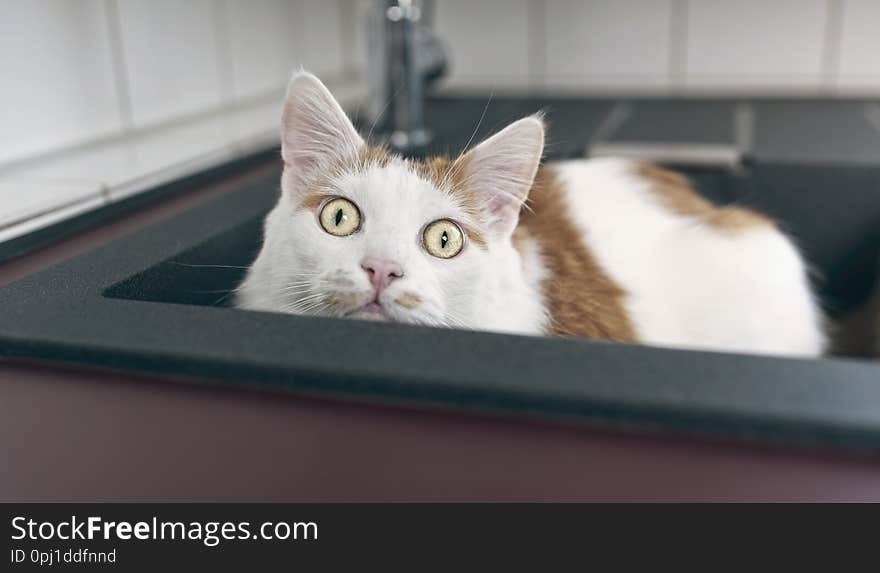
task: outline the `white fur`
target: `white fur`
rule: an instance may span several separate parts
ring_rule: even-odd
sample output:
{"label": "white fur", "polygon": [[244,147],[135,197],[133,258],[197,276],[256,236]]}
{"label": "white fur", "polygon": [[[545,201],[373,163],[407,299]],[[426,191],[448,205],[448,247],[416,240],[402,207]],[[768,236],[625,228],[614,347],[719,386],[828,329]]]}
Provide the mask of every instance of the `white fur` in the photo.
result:
{"label": "white fur", "polygon": [[[549,321],[542,286],[550,277],[539,245],[532,240],[517,251],[510,242],[520,207],[531,186],[543,147],[543,127],[539,117],[522,119],[470,151],[463,178],[479,190],[487,240],[486,249],[467,244],[460,254],[450,259],[433,258],[421,245],[421,230],[430,222],[447,217],[465,225],[480,225],[443,183],[438,186],[419,175],[410,163],[395,158],[386,166],[370,165],[362,170],[330,172],[329,167],[364,144],[325,87],[313,76],[301,73],[292,80],[284,113],[282,147],[285,164],[280,201],[266,219],[264,246],[238,291],[237,304],[243,308],[305,314],[353,316],[376,295],[360,263],[368,257],[394,260],[404,273],[378,296],[386,319],[403,322],[528,334],[544,334]],[[628,293],[625,305],[642,343],[741,352],[816,355],[824,349],[822,318],[810,292],[803,261],[789,239],[767,226],[726,233],[663,207],[628,161],[609,159],[567,161],[556,166],[575,220],[586,244],[612,279]],[[301,199],[320,182],[329,194],[354,201],[362,215],[361,230],[345,238],[324,233],[314,211],[300,208]],[[416,295],[421,302],[413,307],[397,302],[402,294]],[[350,304],[328,303],[328,296],[348,295]]]}
{"label": "white fur", "polygon": [[[510,240],[520,206],[527,195],[539,163],[543,141],[543,127],[539,118],[526,118],[515,123],[469,152],[469,161],[462,164],[457,174],[481,191],[482,218],[490,221],[486,250],[467,244],[459,255],[446,260],[431,256],[420,243],[423,228],[437,219],[451,219],[465,225],[477,226],[476,216],[453,198],[447,182],[439,187],[418,175],[410,163],[396,158],[384,167],[372,165],[360,170],[334,171],[332,166],[355,155],[364,143],[328,90],[311,74],[300,72],[290,81],[282,122],[282,155],[285,161],[280,202],[266,218],[263,247],[237,294],[236,303],[244,308],[306,314],[361,317],[360,309],[377,295],[360,263],[367,259],[389,259],[398,264],[404,273],[377,297],[385,319],[402,322],[522,333],[541,334],[546,320],[539,283],[523,274],[523,265],[538,266],[536,251],[522,261]],[[316,213],[299,207],[303,198],[320,187],[329,195],[347,198],[357,206],[362,216],[361,230],[349,236],[337,238],[321,230]],[[404,295],[416,295],[421,302],[411,308],[397,301]],[[329,299],[347,296],[351,303],[340,304]]]}
{"label": "white fur", "polygon": [[572,215],[583,232],[585,240],[605,270],[628,294],[626,306],[642,341],[651,344],[732,351],[800,355],[819,355],[825,347],[821,314],[811,294],[804,264],[796,248],[782,233],[766,225],[728,233],[699,222],[696,218],[676,214],[660,204],[646,181],[636,175],[634,165],[623,159],[604,158],[563,162],[556,167],[566,188]]}
{"label": "white fur", "polygon": [[[360,261],[369,256],[396,260],[404,270],[404,277],[395,281],[382,295],[382,301],[394,321],[520,333],[541,334],[545,320],[537,272],[528,277],[521,270],[524,265],[509,239],[491,244],[486,251],[470,246],[453,259],[438,259],[425,252],[418,239],[425,224],[444,217],[468,222],[468,215],[448,196],[420,177],[403,161],[395,160],[385,168],[372,167],[360,174],[345,174],[334,183],[335,193],[354,201],[363,215],[363,230],[348,237],[333,237],[321,229],[313,212],[300,209],[287,192],[266,219],[263,247],[238,293],[238,306],[251,309],[342,316],[347,309],[330,309],[314,298],[324,293],[350,293],[357,297],[358,305],[367,302],[372,292],[367,276],[360,267]],[[417,309],[408,310],[393,302],[405,292],[416,293],[424,301]],[[536,252],[526,256],[526,265],[538,266]]]}
{"label": "white fur", "polygon": [[544,128],[541,116],[535,115],[515,122],[483,142],[467,154],[469,172],[465,178],[466,185],[485,190],[485,207],[488,231],[496,238],[506,239],[510,236],[517,225],[519,212],[529,193],[539,166],[544,144]]}

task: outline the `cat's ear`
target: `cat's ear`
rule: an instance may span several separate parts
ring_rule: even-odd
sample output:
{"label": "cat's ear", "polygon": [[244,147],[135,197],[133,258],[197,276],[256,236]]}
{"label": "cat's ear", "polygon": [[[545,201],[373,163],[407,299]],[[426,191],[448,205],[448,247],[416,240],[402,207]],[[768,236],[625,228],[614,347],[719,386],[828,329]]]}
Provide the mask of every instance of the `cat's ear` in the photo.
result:
{"label": "cat's ear", "polygon": [[320,171],[342,158],[355,156],[364,143],[342,108],[322,82],[311,73],[301,71],[294,74],[289,83],[283,111],[281,140],[282,144],[282,156],[286,167],[298,181],[306,181]]}
{"label": "cat's ear", "polygon": [[492,234],[500,238],[510,237],[518,222],[519,212],[529,193],[539,166],[544,147],[544,123],[541,115],[537,114],[517,121],[478,145],[463,156],[465,181],[483,200],[484,210]]}

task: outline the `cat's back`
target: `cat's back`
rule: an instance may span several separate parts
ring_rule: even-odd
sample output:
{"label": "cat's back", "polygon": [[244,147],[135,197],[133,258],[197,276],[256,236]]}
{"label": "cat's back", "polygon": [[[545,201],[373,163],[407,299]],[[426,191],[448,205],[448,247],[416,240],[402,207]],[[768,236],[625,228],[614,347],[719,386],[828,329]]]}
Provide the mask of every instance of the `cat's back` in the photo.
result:
{"label": "cat's back", "polygon": [[[540,239],[550,266],[564,275],[576,266],[563,264],[573,256],[595,267],[569,283],[571,290],[588,275],[604,277],[585,287],[600,291],[598,297],[589,303],[614,315],[610,324],[621,325],[613,338],[668,345],[789,354],[818,354],[824,345],[820,314],[810,291],[804,263],[796,248],[768,217],[742,207],[718,207],[697,194],[685,177],[658,167],[622,159],[602,158],[555,163],[541,169],[531,197],[531,214],[523,217],[523,228]],[[556,302],[557,313],[572,305]],[[551,299],[574,294],[549,293]],[[559,330],[578,330],[574,323]]]}

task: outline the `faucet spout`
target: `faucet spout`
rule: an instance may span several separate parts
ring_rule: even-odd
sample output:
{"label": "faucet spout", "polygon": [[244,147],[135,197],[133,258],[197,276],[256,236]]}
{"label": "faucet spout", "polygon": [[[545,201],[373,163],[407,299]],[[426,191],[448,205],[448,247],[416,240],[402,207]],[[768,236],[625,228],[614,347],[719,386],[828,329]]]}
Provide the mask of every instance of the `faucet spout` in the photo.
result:
{"label": "faucet spout", "polygon": [[442,76],[446,67],[446,55],[442,45],[430,29],[430,17],[433,12],[433,2],[429,0],[376,0],[376,10],[371,16],[369,39],[371,100],[369,108],[370,120],[378,127],[377,131],[395,151],[409,155],[421,155],[431,141],[431,135],[425,125],[424,106],[426,83]]}

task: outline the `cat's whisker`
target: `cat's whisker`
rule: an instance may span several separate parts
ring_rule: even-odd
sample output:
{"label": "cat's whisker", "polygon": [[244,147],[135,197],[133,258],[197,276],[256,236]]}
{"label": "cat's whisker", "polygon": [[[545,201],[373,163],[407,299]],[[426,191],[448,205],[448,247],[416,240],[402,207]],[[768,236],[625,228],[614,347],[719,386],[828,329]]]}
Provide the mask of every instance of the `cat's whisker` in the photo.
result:
{"label": "cat's whisker", "polygon": [[246,270],[251,267],[246,266],[228,265],[206,264],[197,264],[183,263],[175,261],[170,261],[169,264],[191,268],[207,268],[230,269],[242,269]]}
{"label": "cat's whisker", "polygon": [[446,321],[451,325],[455,327],[467,330],[470,330],[470,328],[463,319],[456,314],[448,310],[444,317],[445,321]]}
{"label": "cat's whisker", "polygon": [[[307,315],[341,316],[365,293],[341,292],[357,288],[355,279],[364,280],[358,265],[367,258],[383,259],[384,268],[366,266],[371,281],[381,290],[399,278],[407,290],[432,289],[416,304],[387,308],[389,320],[435,327],[586,337],[631,342],[668,343],[666,333],[683,333],[688,345],[723,339],[719,349],[768,351],[785,348],[797,354],[817,355],[825,344],[820,311],[804,283],[808,277],[794,245],[767,219],[741,206],[715,207],[699,196],[685,178],[659,168],[616,159],[587,159],[541,168],[541,157],[558,142],[546,143],[541,113],[515,123],[471,148],[486,122],[494,88],[458,158],[419,161],[372,149],[364,153],[363,140],[320,81],[304,72],[292,79],[284,111],[282,153],[285,162],[284,193],[350,196],[366,222],[357,236],[326,237],[316,227],[301,227],[307,219],[276,211],[265,220],[265,242],[236,302],[239,306]],[[441,263],[414,234],[439,216],[448,217],[467,227],[488,218],[499,231],[523,230],[524,242],[494,233],[487,237],[491,254],[474,248]],[[403,86],[399,85],[369,126],[368,142]],[[243,269],[247,267],[174,263],[189,267]],[[279,208],[285,209],[288,195],[282,194]]]}
{"label": "cat's whisker", "polygon": [[316,271],[310,272],[302,271],[288,276],[287,278],[291,279],[308,278],[313,278],[322,274],[324,274]]}
{"label": "cat's whisker", "polygon": [[303,283],[301,284],[290,284],[282,286],[280,290],[287,292],[307,292],[311,290],[313,285],[309,283]]}
{"label": "cat's whisker", "polygon": [[311,287],[306,285],[297,286],[291,285],[287,285],[278,289],[278,292],[282,294],[293,295],[298,295],[307,294],[314,291]]}
{"label": "cat's whisker", "polygon": [[304,309],[314,304],[321,302],[317,297],[313,297],[307,299],[293,300],[283,305],[283,308],[288,311],[300,312]]}
{"label": "cat's whisker", "polygon": [[480,117],[472,133],[464,147],[462,153],[466,152],[476,136],[477,133],[484,120],[487,113],[488,108],[494,96],[494,87],[493,87],[488,98]]}
{"label": "cat's whisker", "polygon": [[[463,155],[453,162],[451,166],[447,171],[442,181],[441,187],[451,192],[453,187],[452,182],[460,173],[464,167],[466,162],[462,160]],[[471,135],[460,153],[465,154],[476,136],[484,120],[491,102],[494,96],[495,89],[493,87],[487,100],[480,117]],[[461,185],[466,187],[466,184]]]}
{"label": "cat's whisker", "polygon": [[228,294],[221,297],[212,303],[212,306],[217,306],[224,302],[230,295]]}
{"label": "cat's whisker", "polygon": [[317,293],[306,296],[298,298],[296,302],[304,303],[325,297],[325,293]]}
{"label": "cat's whisker", "polygon": [[292,302],[299,304],[307,303],[319,299],[326,299],[328,295],[324,292],[318,292],[309,294],[305,296],[300,296],[295,298]]}
{"label": "cat's whisker", "polygon": [[388,100],[374,119],[372,123],[369,131],[365,139],[368,143],[371,140],[374,130],[378,123],[383,117],[388,108],[398,95],[405,85],[402,82],[395,90]]}
{"label": "cat's whisker", "polygon": [[307,305],[298,309],[298,312],[305,314],[317,314],[317,312],[326,309],[328,305],[325,302],[319,301],[309,305]]}

